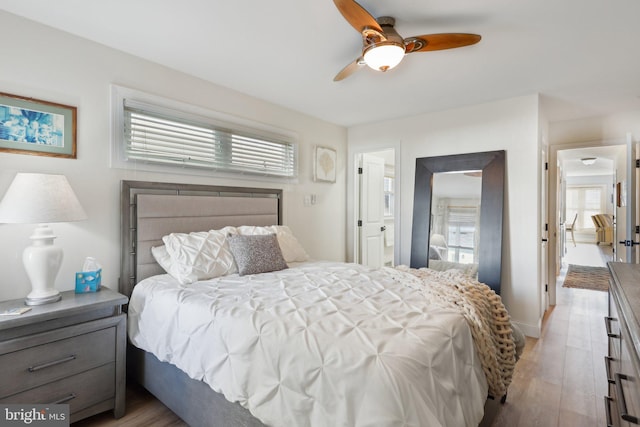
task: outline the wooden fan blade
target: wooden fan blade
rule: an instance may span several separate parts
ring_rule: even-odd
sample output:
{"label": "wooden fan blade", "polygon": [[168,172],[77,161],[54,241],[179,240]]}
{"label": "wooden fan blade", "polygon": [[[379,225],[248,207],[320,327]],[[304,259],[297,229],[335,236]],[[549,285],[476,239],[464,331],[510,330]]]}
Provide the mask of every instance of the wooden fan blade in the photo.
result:
{"label": "wooden fan blade", "polygon": [[362,66],[366,65],[363,58],[361,56],[346,66],[334,77],[334,81],[340,81],[344,79],[359,70]]}
{"label": "wooden fan blade", "polygon": [[481,39],[481,35],[461,33],[443,33],[439,34],[434,34],[411,37],[404,39],[406,47],[406,53],[442,50],[462,47],[478,43]]}
{"label": "wooden fan blade", "polygon": [[335,5],[346,20],[361,34],[365,28],[371,28],[382,34],[384,33],[374,17],[366,11],[363,7],[353,0],[334,0]]}

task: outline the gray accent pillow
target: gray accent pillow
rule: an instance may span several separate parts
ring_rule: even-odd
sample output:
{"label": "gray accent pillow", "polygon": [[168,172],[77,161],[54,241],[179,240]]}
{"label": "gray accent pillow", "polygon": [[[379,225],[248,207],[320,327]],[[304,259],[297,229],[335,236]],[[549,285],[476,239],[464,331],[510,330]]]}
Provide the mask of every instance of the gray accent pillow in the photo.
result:
{"label": "gray accent pillow", "polygon": [[228,242],[229,246],[237,265],[240,276],[282,270],[288,268],[284,259],[275,234],[268,234],[266,235],[228,235]]}

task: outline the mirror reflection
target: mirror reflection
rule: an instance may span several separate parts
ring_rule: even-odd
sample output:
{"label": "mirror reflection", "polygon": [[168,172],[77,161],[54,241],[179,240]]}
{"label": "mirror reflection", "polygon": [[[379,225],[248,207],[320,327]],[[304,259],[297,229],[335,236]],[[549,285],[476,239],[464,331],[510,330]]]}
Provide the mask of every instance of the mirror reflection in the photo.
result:
{"label": "mirror reflection", "polygon": [[427,265],[431,268],[439,270],[458,269],[473,277],[477,276],[479,261],[480,222],[482,182],[482,170],[462,171],[433,173],[432,181],[432,193],[430,234],[428,255],[429,259]]}

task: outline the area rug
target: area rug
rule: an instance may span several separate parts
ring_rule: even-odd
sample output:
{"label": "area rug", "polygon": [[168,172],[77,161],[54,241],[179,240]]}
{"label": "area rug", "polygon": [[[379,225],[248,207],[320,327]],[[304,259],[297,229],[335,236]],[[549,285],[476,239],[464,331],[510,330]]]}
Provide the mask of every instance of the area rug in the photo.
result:
{"label": "area rug", "polygon": [[609,287],[609,270],[605,267],[599,267],[576,265],[570,264],[562,287],[573,288],[578,288],[604,291],[608,291]]}

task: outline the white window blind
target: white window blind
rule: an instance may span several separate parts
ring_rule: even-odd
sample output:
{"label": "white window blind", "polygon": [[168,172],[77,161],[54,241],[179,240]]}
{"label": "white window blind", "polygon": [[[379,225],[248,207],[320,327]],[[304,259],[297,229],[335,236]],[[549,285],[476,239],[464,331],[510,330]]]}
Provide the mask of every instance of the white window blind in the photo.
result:
{"label": "white window blind", "polygon": [[447,232],[448,242],[448,260],[461,263],[475,263],[477,258],[476,249],[477,230],[476,226],[478,219],[478,208],[474,207],[454,206],[447,206],[447,218],[448,228]]}
{"label": "white window blind", "polygon": [[296,153],[296,145],[285,138],[247,129],[235,129],[199,118],[191,118],[184,114],[167,112],[133,102],[124,100],[124,126],[125,160],[132,160],[158,164],[167,164],[195,168],[217,170],[227,172],[244,173],[282,177],[293,177],[297,176]]}

